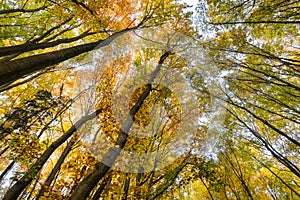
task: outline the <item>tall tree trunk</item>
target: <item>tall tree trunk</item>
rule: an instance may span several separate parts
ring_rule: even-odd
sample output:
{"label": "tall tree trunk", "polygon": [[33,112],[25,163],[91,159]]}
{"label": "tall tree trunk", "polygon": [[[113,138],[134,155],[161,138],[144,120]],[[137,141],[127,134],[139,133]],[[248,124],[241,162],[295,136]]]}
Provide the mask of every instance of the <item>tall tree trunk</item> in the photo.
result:
{"label": "tall tree trunk", "polygon": [[[32,186],[32,187],[28,195],[27,196],[26,200],[30,200],[34,192],[39,181],[40,175],[41,174],[37,175],[37,176],[33,185]],[[24,199],[23,197],[22,199]]]}
{"label": "tall tree trunk", "polygon": [[56,175],[60,169],[65,159],[70,152],[72,148],[72,147],[75,143],[75,140],[73,139],[69,142],[59,158],[57,162],[51,172],[48,176],[39,192],[37,196],[36,195],[36,200],[37,200],[49,189],[47,189],[50,185],[54,179]]}
{"label": "tall tree trunk", "polygon": [[95,34],[94,32],[84,32],[78,36],[70,38],[60,39],[54,40],[56,41],[47,42],[37,43],[34,41],[29,42],[24,44],[14,46],[4,47],[0,47],[0,56],[6,56],[14,54],[18,54],[31,51],[40,49],[44,49],[62,44],[74,42],[83,38],[87,36]]}
{"label": "tall tree trunk", "polygon": [[265,164],[259,159],[258,159],[254,156],[252,155],[253,158],[264,167],[267,169],[278,179],[287,187],[300,198],[300,193],[298,192],[294,189],[284,180],[269,167]]}
{"label": "tall tree trunk", "polygon": [[150,79],[147,84],[145,89],[134,106],[130,109],[128,118],[127,119],[120,130],[115,147],[111,147],[100,162],[96,164],[95,169],[84,178],[79,184],[72,195],[70,200],[80,200],[88,198],[90,193],[100,180],[104,177],[120,154],[121,151],[124,147],[127,141],[128,132],[129,132],[135,120],[135,116],[141,107],[144,101],[150,93],[152,89],[152,84],[156,76],[160,70],[164,61],[166,60],[168,56],[172,54],[172,53],[168,51],[161,56],[157,66],[153,73],[151,75]]}
{"label": "tall tree trunk", "polygon": [[12,161],[1,174],[0,177],[0,183],[5,176],[13,167],[15,163],[15,161]]}
{"label": "tall tree trunk", "polygon": [[[0,156],[4,156],[3,155],[9,148],[8,144],[0,153]],[[3,145],[2,147],[6,144],[0,144]],[[2,141],[1,135],[0,138]]]}
{"label": "tall tree trunk", "polygon": [[99,187],[95,193],[92,198],[92,200],[99,200],[99,199],[105,188],[106,187],[108,187],[112,179],[111,176],[109,177],[101,183]]}
{"label": "tall tree trunk", "polygon": [[186,159],[189,157],[187,156],[181,164],[177,167],[174,170],[170,176],[169,180],[166,180],[161,186],[163,187],[158,186],[156,191],[155,192],[151,194],[151,193],[145,198],[148,200],[152,200],[156,199],[169,189],[169,187],[173,185],[176,180],[176,179],[180,173],[187,165]]}
{"label": "tall tree trunk", "polygon": [[287,158],[275,149],[262,135],[255,130],[251,128],[248,124],[241,119],[234,113],[229,109],[226,108],[226,110],[240,122],[257,138],[272,155],[272,156],[285,166],[293,173],[298,177],[300,178],[300,169],[293,163]]}
{"label": "tall tree trunk", "polygon": [[[127,200],[129,191],[130,183],[130,177],[126,178],[124,186],[124,194],[122,198],[122,200]],[[126,175],[128,176],[130,174],[127,173]]]}
{"label": "tall tree trunk", "polygon": [[14,200],[18,198],[18,197],[22,192],[31,182],[35,177],[37,173],[41,170],[43,166],[47,161],[55,150],[62,144],[70,137],[71,137],[73,133],[77,131],[78,127],[79,128],[88,121],[94,118],[98,115],[99,115],[102,109],[97,110],[91,114],[87,115],[83,117],[79,120],[64,134],[58,139],[50,145],[31,167],[27,170],[23,177],[19,180],[8,190],[3,199],[4,200]]}
{"label": "tall tree trunk", "polygon": [[204,186],[208,192],[209,196],[210,196],[211,200],[214,200],[212,193],[211,193],[209,188],[201,176],[199,177]]}
{"label": "tall tree trunk", "polygon": [[69,59],[77,56],[83,53],[109,45],[113,40],[122,35],[130,31],[139,28],[135,27],[133,28],[128,28],[116,33],[115,33],[104,40],[100,40],[96,42],[85,44],[79,45],[72,47],[64,49],[46,53],[30,56],[23,58],[16,59],[11,61],[7,61],[0,63],[0,86],[10,82],[14,81],[32,73],[37,71],[60,63]]}

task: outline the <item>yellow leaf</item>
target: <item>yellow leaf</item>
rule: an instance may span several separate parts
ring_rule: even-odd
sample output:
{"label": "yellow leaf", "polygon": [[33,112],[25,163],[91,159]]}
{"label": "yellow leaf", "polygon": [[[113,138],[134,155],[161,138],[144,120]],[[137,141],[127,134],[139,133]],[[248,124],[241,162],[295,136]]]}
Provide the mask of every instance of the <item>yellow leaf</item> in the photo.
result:
{"label": "yellow leaf", "polygon": [[2,41],[5,46],[10,46],[11,45],[9,40],[7,39],[6,39]]}

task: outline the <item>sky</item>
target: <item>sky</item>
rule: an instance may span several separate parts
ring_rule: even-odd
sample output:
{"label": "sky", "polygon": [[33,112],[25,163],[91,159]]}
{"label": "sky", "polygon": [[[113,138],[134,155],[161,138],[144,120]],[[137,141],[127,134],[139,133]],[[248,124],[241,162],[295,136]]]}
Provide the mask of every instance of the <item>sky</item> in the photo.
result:
{"label": "sky", "polygon": [[192,11],[193,10],[196,8],[198,1],[199,0],[181,0],[184,2],[188,4],[189,5],[193,5]]}
{"label": "sky", "polygon": [[195,18],[196,14],[195,10],[197,6],[199,0],[180,0],[183,2],[189,4],[187,5],[192,5],[192,8],[188,9],[189,10],[193,12],[193,18]]}

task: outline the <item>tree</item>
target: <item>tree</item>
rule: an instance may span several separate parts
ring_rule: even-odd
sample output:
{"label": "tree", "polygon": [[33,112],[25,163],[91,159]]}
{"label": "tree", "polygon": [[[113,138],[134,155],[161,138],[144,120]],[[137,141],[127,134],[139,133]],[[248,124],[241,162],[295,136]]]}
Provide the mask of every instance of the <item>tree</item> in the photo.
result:
{"label": "tree", "polygon": [[[0,196],[4,199],[188,199],[298,199],[300,174],[298,157],[300,144],[299,139],[299,42],[297,38],[299,22],[298,1],[200,1],[198,6],[199,24],[193,24],[186,5],[178,1],[169,0],[147,1],[88,1],[74,0],[12,1],[8,0],[0,3],[0,78],[0,134],[1,142],[0,155],[3,161],[0,165]],[[202,23],[203,38],[193,29]]]}
{"label": "tree", "polygon": [[[139,28],[144,28],[150,26],[165,26],[166,30],[180,31],[184,33],[193,33],[189,29],[190,25],[189,14],[183,12],[185,5],[173,1],[141,2],[135,9],[130,2],[124,1],[118,5],[114,2],[103,2],[97,5],[92,1],[46,1],[36,6],[32,1],[26,1],[14,6],[7,5],[2,11],[17,21],[11,20],[9,26],[3,26],[6,37],[8,28],[15,31],[18,36],[12,35],[2,40],[3,46],[0,51],[2,57],[1,64],[1,80],[3,95],[7,98],[12,97],[16,100],[7,104],[3,101],[1,135],[3,142],[9,148],[3,148],[3,157],[12,159],[16,166],[17,172],[5,194],[3,199],[30,198],[68,198],[79,199],[91,197],[95,199],[109,191],[108,187],[115,180],[124,181],[126,185],[123,189],[122,198],[126,198],[140,190],[148,191],[142,198],[156,198],[163,195],[172,188],[180,187],[176,180],[180,176],[185,177],[183,172],[189,169],[189,160],[195,155],[189,154],[185,157],[179,157],[177,163],[156,173],[142,171],[138,174],[125,174],[112,170],[111,167],[122,149],[144,151],[164,150],[166,145],[170,142],[169,136],[176,133],[179,112],[178,101],[171,91],[153,82],[163,66],[181,68],[180,60],[173,55],[171,42],[167,42],[168,48],[150,51],[147,60],[156,57],[158,65],[152,72],[148,83],[138,89],[131,100],[129,115],[127,122],[122,128],[115,129],[109,97],[116,86],[118,75],[124,75],[130,59],[134,54],[112,61],[112,65],[102,74],[94,74],[85,78],[93,80],[96,76],[93,86],[98,90],[96,103],[91,101],[85,102],[80,100],[85,98],[91,99],[93,95],[89,90],[84,88],[75,96],[70,96],[70,90],[76,87],[72,82],[79,71],[72,71],[71,63],[70,59],[83,53],[100,48],[104,51],[116,38]],[[166,116],[161,115],[167,120],[158,126],[164,128],[159,132],[153,132],[156,136],[152,139],[139,141],[128,136],[128,132],[134,123],[141,125],[149,124],[148,111],[157,102],[164,107]],[[91,131],[94,122],[99,122],[103,125],[100,131],[115,139],[114,147],[109,147],[101,152],[104,158],[96,160],[82,141],[78,133]],[[40,29],[36,25],[25,34],[14,26],[16,21],[20,24],[24,25],[23,17],[33,16],[29,24],[34,24],[35,20],[45,20],[49,18],[48,12],[55,12],[53,22]],[[78,103],[81,107],[84,116],[74,121],[75,114],[73,108]],[[55,71],[53,67],[63,61],[70,61],[61,65],[65,71]],[[120,12],[127,4],[131,9]],[[141,145],[145,141],[151,145],[145,147]],[[145,50],[141,48],[140,53],[146,55]],[[85,152],[90,156],[83,156],[81,152]],[[13,170],[9,165],[6,171]],[[123,17],[122,22],[115,19]],[[154,172],[157,166],[152,165]],[[135,64],[140,65],[137,58]],[[20,77],[26,79],[17,81]],[[133,14],[137,18],[132,20]],[[24,155],[25,150],[30,153]],[[13,159],[8,154],[14,155]],[[114,5],[116,10],[111,9]],[[62,10],[68,11],[63,14]],[[117,190],[117,186],[112,189]]]}
{"label": "tree", "polygon": [[[16,80],[40,70],[47,68],[94,49],[106,46],[119,36],[129,31],[146,26],[155,26],[155,20],[159,23],[169,19],[178,14],[173,12],[165,13],[161,13],[164,3],[155,1],[151,3],[143,2],[139,4],[140,6],[135,8],[128,2],[124,0],[118,3],[114,2],[102,3],[97,3],[93,1],[87,2],[86,4],[75,1],[60,2],[44,1],[44,6],[37,9],[32,9],[32,12],[24,12],[18,8],[5,9],[2,13],[15,13],[19,10],[21,19],[31,13],[41,16],[41,20],[49,20],[49,12],[54,12],[54,20],[56,16],[60,19],[62,16],[68,18],[62,22],[55,25],[49,24],[54,27],[43,27],[41,33],[29,36],[13,36],[13,41],[17,38],[20,42],[15,45],[5,47],[1,47],[0,51],[3,58],[0,64],[1,85],[9,84]],[[93,36],[94,42],[88,42],[84,44],[74,44],[77,40],[91,38],[87,36]],[[133,12],[142,16],[137,19],[130,20],[131,16]],[[49,48],[52,47],[57,47],[45,53],[35,50]],[[23,7],[35,6],[33,2],[24,2]],[[9,24],[4,26],[10,28],[16,26],[14,21],[9,21]],[[8,43],[14,43],[9,38],[1,42]],[[121,6],[130,6],[127,11],[121,9]],[[114,19],[119,17],[124,19],[120,22]],[[83,21],[82,25],[75,22],[77,21]],[[103,12],[108,14],[102,18]],[[94,12],[88,7],[94,7]],[[88,9],[89,13],[83,13]],[[32,18],[32,24],[36,18]],[[119,9],[110,9],[116,7]],[[112,19],[111,15],[115,15]],[[34,30],[38,29],[34,26]],[[74,9],[76,14],[73,14]],[[75,35],[77,31],[79,34]],[[20,23],[24,23],[22,20]],[[67,12],[62,11],[67,10]]]}
{"label": "tree", "polygon": [[[232,156],[242,160],[245,153],[254,156],[247,162],[262,166],[269,173],[270,177],[274,176],[274,171],[286,170],[288,171],[272,178],[272,184],[261,186],[269,191],[266,198],[278,199],[283,198],[293,199],[298,198],[299,166],[297,159],[299,144],[299,116],[297,111],[299,92],[299,64],[297,42],[295,31],[298,26],[299,13],[294,10],[300,2],[294,1],[229,1],[223,4],[217,1],[208,1],[207,13],[209,24],[215,27],[215,36],[206,45],[214,63],[220,70],[224,70],[228,82],[227,89],[220,87],[224,95],[216,97],[227,103],[226,108],[229,116],[224,123],[226,131],[234,142],[225,147],[230,153],[221,155],[231,164],[230,168],[234,171],[238,167],[237,163],[233,164],[228,157]],[[239,198],[234,182],[226,178],[226,181],[237,198]],[[252,146],[253,150],[245,150],[245,143]],[[283,188],[288,191],[280,191],[275,187],[279,184]],[[236,153],[232,152],[237,146],[241,147]],[[292,173],[294,181],[287,181]],[[265,174],[260,180],[266,182]],[[254,195],[263,195],[255,191]],[[239,174],[235,173],[236,176],[241,177]],[[257,171],[257,176],[261,175]]]}

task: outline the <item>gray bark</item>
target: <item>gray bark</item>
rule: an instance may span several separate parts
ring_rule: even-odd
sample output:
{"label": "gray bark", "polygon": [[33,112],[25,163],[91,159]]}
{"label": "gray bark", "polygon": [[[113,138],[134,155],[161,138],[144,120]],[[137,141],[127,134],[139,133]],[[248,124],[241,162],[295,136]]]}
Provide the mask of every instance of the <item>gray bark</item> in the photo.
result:
{"label": "gray bark", "polygon": [[79,184],[76,188],[70,199],[71,200],[78,200],[87,199],[90,193],[93,189],[98,183],[106,174],[114,163],[117,158],[120,154],[121,151],[124,147],[127,141],[128,133],[132,126],[134,122],[136,114],[142,106],[143,103],[150,93],[152,88],[152,84],[158,72],[162,66],[163,62],[165,61],[168,56],[172,54],[171,52],[166,52],[161,56],[155,71],[151,75],[150,79],[144,91],[139,98],[135,105],[130,109],[128,117],[121,129],[116,142],[115,147],[110,148],[101,161],[97,163],[93,171],[86,176]]}
{"label": "gray bark", "polygon": [[72,47],[64,49],[46,53],[30,56],[9,61],[1,62],[0,65],[0,86],[4,85],[4,84],[12,82],[32,73],[60,63],[69,59],[77,56],[83,53],[87,52],[109,45],[113,40],[122,35],[130,31],[139,28],[135,27],[133,28],[128,28],[114,34],[113,34],[104,40],[99,40],[99,41],[86,44],[79,45]]}

